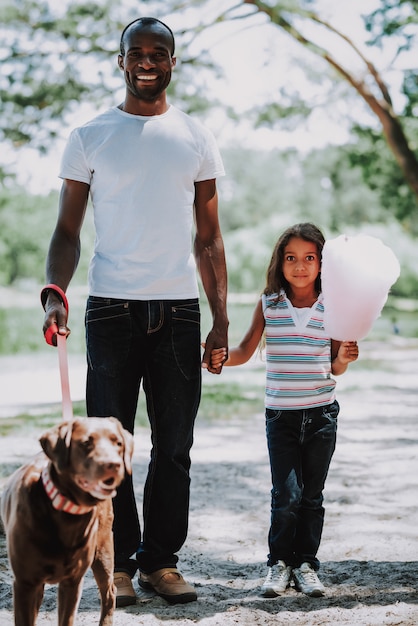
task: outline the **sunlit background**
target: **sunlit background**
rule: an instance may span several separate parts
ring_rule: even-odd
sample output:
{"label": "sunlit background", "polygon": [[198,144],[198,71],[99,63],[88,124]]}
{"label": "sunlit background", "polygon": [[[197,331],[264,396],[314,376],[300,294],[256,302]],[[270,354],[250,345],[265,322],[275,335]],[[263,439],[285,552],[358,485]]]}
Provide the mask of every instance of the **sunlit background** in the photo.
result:
{"label": "sunlit background", "polygon": [[[342,234],[366,233],[377,237],[393,249],[403,267],[381,318],[376,324],[372,337],[418,337],[416,318],[418,293],[417,200],[418,195],[417,132],[418,83],[415,57],[418,13],[416,2],[377,0],[310,0],[272,2],[217,0],[135,2],[131,0],[82,2],[78,0],[32,2],[3,0],[0,6],[0,130],[2,138],[0,170],[0,353],[5,359],[17,354],[26,364],[34,353],[56,358],[43,341],[39,289],[43,282],[46,251],[56,218],[60,182],[58,176],[60,158],[69,130],[124,99],[124,82],[116,63],[120,32],[129,21],[141,15],[156,15],[172,27],[176,36],[178,61],[169,93],[170,101],[203,121],[212,129],[222,150],[227,176],[219,180],[220,212],[228,263],[231,342],[237,341],[249,320],[252,308],[264,286],[265,272],[275,240],[283,229],[296,221],[314,220],[329,238]],[[68,349],[84,364],[83,312],[87,269],[94,238],[90,212],[84,228],[80,266],[69,289],[71,338]],[[16,393],[11,383],[4,384],[10,396]],[[204,332],[208,330],[209,317],[204,310]]]}

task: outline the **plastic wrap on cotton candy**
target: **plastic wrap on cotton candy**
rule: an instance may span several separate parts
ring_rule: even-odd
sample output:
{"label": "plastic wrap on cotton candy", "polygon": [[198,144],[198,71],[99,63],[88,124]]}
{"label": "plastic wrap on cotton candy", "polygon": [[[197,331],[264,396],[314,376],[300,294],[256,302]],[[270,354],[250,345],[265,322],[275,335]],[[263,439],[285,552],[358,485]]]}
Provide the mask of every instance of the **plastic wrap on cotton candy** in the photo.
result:
{"label": "plastic wrap on cotton candy", "polygon": [[342,341],[359,340],[365,337],[371,329],[374,322],[379,316],[386,301],[390,287],[395,283],[400,273],[400,265],[392,250],[375,237],[364,235],[348,236],[342,235],[334,239],[327,240],[323,248],[321,274],[324,303],[324,327],[331,338]]}

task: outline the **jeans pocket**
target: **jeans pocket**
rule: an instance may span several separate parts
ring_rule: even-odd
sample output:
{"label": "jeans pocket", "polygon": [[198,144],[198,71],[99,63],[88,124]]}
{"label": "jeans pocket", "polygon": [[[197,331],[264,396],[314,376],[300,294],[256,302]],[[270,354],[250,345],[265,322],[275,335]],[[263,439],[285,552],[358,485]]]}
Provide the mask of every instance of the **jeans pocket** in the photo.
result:
{"label": "jeans pocket", "polygon": [[338,402],[335,399],[334,402],[330,404],[323,407],[322,412],[322,417],[331,423],[336,422],[337,422],[338,416],[340,409]]}
{"label": "jeans pocket", "polygon": [[189,380],[200,376],[201,361],[200,354],[200,309],[198,301],[192,301],[190,302],[181,302],[174,304],[171,308],[172,330],[172,346],[177,366],[181,371],[184,377]]}
{"label": "jeans pocket", "polygon": [[89,367],[93,370],[98,371],[105,375],[114,377],[125,362],[129,353],[131,338],[131,323],[129,305],[128,301],[103,298],[91,296],[88,300],[86,309],[85,320],[87,355]]}
{"label": "jeans pocket", "polygon": [[283,413],[283,411],[282,410],[266,408],[265,411],[266,422],[270,423],[276,421],[280,418]]}
{"label": "jeans pocket", "polygon": [[335,442],[338,425],[338,421],[339,405],[335,400],[332,404],[323,407],[323,409],[319,419],[320,426],[318,429],[317,435],[330,444],[334,450],[335,446]]}

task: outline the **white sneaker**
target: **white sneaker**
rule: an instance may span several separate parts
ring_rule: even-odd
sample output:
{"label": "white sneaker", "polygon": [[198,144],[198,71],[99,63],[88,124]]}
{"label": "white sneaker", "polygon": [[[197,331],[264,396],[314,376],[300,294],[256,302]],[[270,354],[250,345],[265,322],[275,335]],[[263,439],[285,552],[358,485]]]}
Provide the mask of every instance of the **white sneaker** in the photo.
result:
{"label": "white sneaker", "polygon": [[280,561],[276,564],[268,568],[268,573],[266,579],[261,588],[261,592],[264,597],[276,597],[285,591],[289,584],[292,572],[291,566],[286,566],[285,562]]}
{"label": "white sneaker", "polygon": [[318,578],[317,574],[309,563],[305,562],[298,568],[293,568],[293,578],[297,589],[308,596],[315,597],[319,597],[323,596],[325,592],[325,588]]}

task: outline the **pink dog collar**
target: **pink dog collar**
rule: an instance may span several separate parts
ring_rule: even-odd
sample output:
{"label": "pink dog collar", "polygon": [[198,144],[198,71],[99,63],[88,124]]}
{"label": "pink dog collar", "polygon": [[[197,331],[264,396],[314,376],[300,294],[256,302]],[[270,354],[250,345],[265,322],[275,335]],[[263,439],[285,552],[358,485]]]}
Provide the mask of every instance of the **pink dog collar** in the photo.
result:
{"label": "pink dog collar", "polygon": [[69,514],[80,515],[86,514],[92,510],[95,506],[84,506],[76,504],[61,494],[53,482],[50,475],[49,465],[46,465],[42,471],[42,481],[46,492],[51,501],[54,508],[59,511],[63,511]]}

